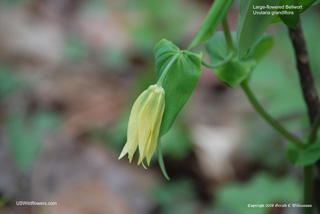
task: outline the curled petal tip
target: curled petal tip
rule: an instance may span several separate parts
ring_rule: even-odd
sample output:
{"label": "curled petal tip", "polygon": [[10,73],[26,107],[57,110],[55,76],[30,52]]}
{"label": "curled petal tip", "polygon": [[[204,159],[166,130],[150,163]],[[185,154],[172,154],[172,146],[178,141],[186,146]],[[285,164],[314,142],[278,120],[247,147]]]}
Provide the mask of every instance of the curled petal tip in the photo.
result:
{"label": "curled petal tip", "polygon": [[118,160],[119,160],[125,156],[128,152],[127,148],[127,144],[126,143],[121,153],[118,158]]}

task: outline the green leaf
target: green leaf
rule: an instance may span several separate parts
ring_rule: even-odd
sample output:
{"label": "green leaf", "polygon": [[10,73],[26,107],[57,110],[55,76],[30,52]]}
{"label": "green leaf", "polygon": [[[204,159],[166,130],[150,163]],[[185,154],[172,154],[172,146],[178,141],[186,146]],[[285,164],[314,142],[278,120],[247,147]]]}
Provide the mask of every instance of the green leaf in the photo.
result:
{"label": "green leaf", "polygon": [[[212,63],[213,64],[221,63],[220,62],[225,60],[228,56],[229,55],[229,51],[228,46],[226,40],[222,31],[220,31],[211,36],[211,38],[207,41],[204,43],[206,50],[209,55],[211,64]],[[235,40],[235,36],[233,33],[232,36],[233,40]]]}
{"label": "green leaf", "polygon": [[[205,47],[210,57],[210,59],[211,63],[215,64],[220,63],[226,59],[229,55],[230,53],[223,32],[219,32],[215,33],[206,43],[205,41]],[[272,36],[267,34],[264,34],[256,43],[251,49],[249,55],[245,58],[249,59],[260,60],[274,45],[274,40]],[[236,34],[232,33],[233,40],[235,43],[236,38]]]}
{"label": "green leaf", "polygon": [[[158,80],[170,62],[172,63],[163,81],[162,86],[165,90],[165,109],[160,130],[160,137],[167,133],[176,117],[191,95],[200,77],[201,73],[201,65],[202,53],[193,53],[189,51],[183,50],[182,51],[175,45],[171,41],[165,40],[161,40],[154,48],[156,71],[157,80]],[[176,61],[172,62],[173,58]]]}
{"label": "green leaf", "polygon": [[308,8],[316,1],[314,0],[280,0],[280,5],[287,5],[302,6],[302,9],[298,10],[294,9],[285,9],[285,10],[294,12],[294,15],[279,15],[279,16],[281,19],[288,27],[296,29],[295,28],[299,21],[299,15],[305,11]]}
{"label": "green leaf", "polygon": [[295,144],[291,143],[289,143],[286,148],[286,155],[287,159],[293,163],[295,163],[299,157],[300,150]]}
{"label": "green leaf", "polygon": [[295,165],[298,166],[305,166],[313,164],[317,162],[320,158],[320,141],[315,141],[317,142],[313,143],[303,150],[300,153],[297,160],[296,159]]}
{"label": "green leaf", "polygon": [[232,87],[234,87],[241,83],[242,81],[246,79],[252,70],[255,65],[256,64],[254,60],[251,60],[245,61],[234,58],[234,59],[225,64],[220,67],[215,69],[218,78],[223,82],[227,84]]}
{"label": "green leaf", "polygon": [[219,24],[225,16],[230,7],[233,2],[233,0],[215,0],[208,13],[199,30],[194,38],[191,43],[188,49],[189,49],[198,44],[208,39],[214,32],[218,26]]}
{"label": "green leaf", "polygon": [[[239,84],[248,77],[252,69],[255,65],[255,61],[250,59],[248,60],[240,60],[234,56],[231,60],[227,61],[220,66],[216,67],[214,70],[218,78],[223,82],[227,84],[232,87],[234,87]],[[218,32],[211,37],[205,44],[206,49],[210,57],[210,61],[212,64],[216,64],[225,60],[228,56],[230,54],[228,48],[223,32]],[[233,33],[233,38],[235,37]]]}
{"label": "green leaf", "polygon": [[282,22],[281,17],[280,19],[279,15],[274,15],[273,20],[272,18],[271,24],[276,24]]}
{"label": "green leaf", "polygon": [[[279,15],[280,18],[288,27],[293,28],[295,29],[299,21],[299,17],[300,11],[299,11],[295,9],[284,9],[295,14],[293,15]],[[299,6],[299,0],[289,0],[291,2],[288,2],[288,0],[284,0],[280,0],[280,5],[290,5]]]}
{"label": "green leaf", "polygon": [[273,20],[272,18],[271,24],[275,24],[277,23],[284,22],[287,26],[295,29],[297,24],[299,21],[299,15],[312,5],[316,5],[316,4],[320,3],[320,0],[280,0],[280,5],[289,5],[302,6],[302,9],[298,10],[299,11],[292,9],[283,9],[285,10],[294,12],[294,15],[274,15]]}
{"label": "green leaf", "polygon": [[319,4],[320,2],[320,0],[316,0],[313,4],[313,6]]}
{"label": "green leaf", "polygon": [[273,16],[269,15],[253,15],[253,5],[278,5],[281,0],[266,0],[262,2],[261,0],[241,0],[240,5],[240,11],[238,20],[237,31],[237,39],[239,54],[240,57],[249,49],[255,44],[265,31],[273,19]]}
{"label": "green leaf", "polygon": [[264,34],[259,40],[253,47],[250,52],[249,57],[250,58],[257,60],[257,61],[261,59],[274,45],[274,40],[272,36],[270,35]]}
{"label": "green leaf", "polygon": [[297,147],[296,145],[290,144],[287,146],[286,151],[286,155],[289,161],[290,160],[296,166],[307,166],[316,163],[320,158],[320,140],[318,140],[313,143],[302,149]]}
{"label": "green leaf", "polygon": [[302,9],[300,10],[300,14],[302,13],[317,1],[315,0],[299,0],[299,5],[302,5]]}

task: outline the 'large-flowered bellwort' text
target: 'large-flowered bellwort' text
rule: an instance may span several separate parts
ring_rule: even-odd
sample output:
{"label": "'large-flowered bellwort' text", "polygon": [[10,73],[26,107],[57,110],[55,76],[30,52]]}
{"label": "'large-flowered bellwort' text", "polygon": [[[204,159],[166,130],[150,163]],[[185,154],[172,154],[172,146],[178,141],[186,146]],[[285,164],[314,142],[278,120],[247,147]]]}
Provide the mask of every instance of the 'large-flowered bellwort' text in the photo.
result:
{"label": "'large-flowered bellwort' text", "polygon": [[129,162],[131,163],[135,152],[139,147],[139,158],[138,165],[141,164],[145,167],[143,162],[144,158],[146,158],[148,166],[150,165],[150,161],[157,147],[159,135],[160,128],[165,107],[165,93],[164,89],[160,86],[156,85],[152,85],[140,95],[135,102],[132,108],[129,120],[128,128],[127,133],[127,141],[119,157],[119,160],[128,153]]}

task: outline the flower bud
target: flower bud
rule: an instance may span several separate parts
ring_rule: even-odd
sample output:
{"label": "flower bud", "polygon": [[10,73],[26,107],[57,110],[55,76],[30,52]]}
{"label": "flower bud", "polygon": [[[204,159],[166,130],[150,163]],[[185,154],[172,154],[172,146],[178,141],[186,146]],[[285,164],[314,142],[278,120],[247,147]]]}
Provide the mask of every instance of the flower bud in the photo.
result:
{"label": "flower bud", "polygon": [[134,154],[137,148],[139,148],[139,157],[138,166],[141,162],[144,167],[145,167],[143,163],[145,157],[148,165],[150,165],[150,161],[156,149],[158,141],[160,128],[165,107],[165,93],[164,89],[160,86],[156,85],[152,85],[140,95],[135,102],[132,108],[129,120],[128,128],[127,133],[127,141],[119,157],[119,160],[128,153],[129,162],[131,163]]}

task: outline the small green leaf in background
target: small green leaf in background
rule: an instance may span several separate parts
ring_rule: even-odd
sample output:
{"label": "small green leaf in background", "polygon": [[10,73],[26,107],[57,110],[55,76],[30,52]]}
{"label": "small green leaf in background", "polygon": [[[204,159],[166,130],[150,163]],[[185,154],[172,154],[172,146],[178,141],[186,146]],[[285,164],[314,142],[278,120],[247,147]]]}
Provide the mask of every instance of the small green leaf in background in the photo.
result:
{"label": "small green leaf in background", "polygon": [[182,51],[175,45],[170,41],[162,39],[155,47],[154,50],[156,70],[156,76],[158,81],[167,66],[173,58],[177,56],[176,60],[172,64],[163,82],[162,86],[165,90],[165,109],[161,126],[160,131],[160,136],[162,136],[168,132],[171,127],[174,120],[191,95],[194,89],[197,84],[201,74],[201,67],[202,53],[193,53],[189,51],[183,50]]}
{"label": "small green leaf in background", "polygon": [[317,162],[320,158],[320,141],[316,141],[307,147],[306,149],[302,150],[295,164],[297,166],[305,166],[313,164]]}
{"label": "small green leaf in background", "polygon": [[263,1],[259,0],[241,0],[240,5],[240,11],[238,20],[237,31],[237,41],[240,59],[244,53],[254,45],[263,34],[273,19],[273,15],[253,15],[253,5],[278,5],[281,0],[267,0]]}
{"label": "small green leaf in background", "polygon": [[263,214],[268,213],[269,208],[264,207],[260,208],[249,208],[247,204],[256,204],[283,203],[296,203],[300,201],[302,196],[300,184],[294,178],[289,176],[280,178],[274,177],[264,173],[259,173],[254,176],[250,181],[244,184],[238,183],[234,183],[228,184],[222,187],[218,190],[217,194],[216,206],[221,207],[226,207],[233,210],[237,213],[254,214]]}
{"label": "small green leaf in background", "polygon": [[189,49],[198,44],[202,42],[207,40],[214,32],[218,26],[221,21],[222,21],[230,7],[233,2],[233,0],[215,0],[208,13],[199,30],[194,38],[191,43],[188,49]]}
{"label": "small green leaf in background", "polygon": [[286,155],[289,160],[294,163],[295,166],[307,166],[316,163],[320,158],[320,140],[317,140],[317,141],[307,146],[306,148],[302,149],[297,148],[297,146],[293,145],[288,145],[286,149]]}
{"label": "small green leaf in background", "polygon": [[[300,11],[295,9],[286,9],[286,10],[294,13],[294,15],[279,15],[280,18],[288,27],[293,28],[295,29],[299,21],[299,19]],[[300,5],[299,0],[280,0],[280,5],[291,5],[298,6]]]}

